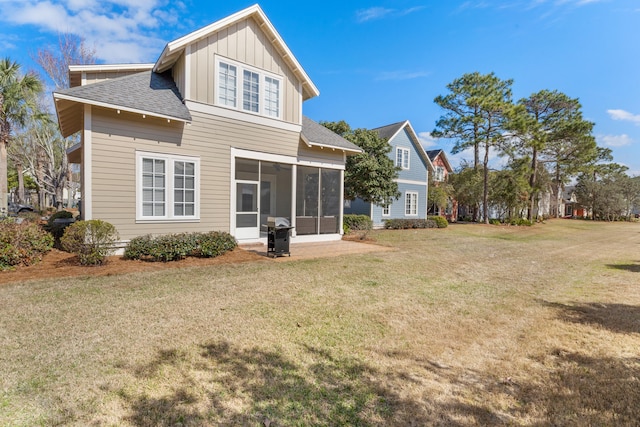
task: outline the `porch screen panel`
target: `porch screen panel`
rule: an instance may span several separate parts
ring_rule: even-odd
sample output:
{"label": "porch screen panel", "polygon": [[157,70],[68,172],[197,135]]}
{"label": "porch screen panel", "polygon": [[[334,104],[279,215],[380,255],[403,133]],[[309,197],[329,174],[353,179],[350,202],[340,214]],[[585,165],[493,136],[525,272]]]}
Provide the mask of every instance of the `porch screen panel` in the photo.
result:
{"label": "porch screen panel", "polygon": [[321,174],[321,193],[320,232],[322,234],[338,233],[340,209],[340,170],[322,169]]}
{"label": "porch screen panel", "polygon": [[317,168],[302,166],[297,167],[297,183],[296,190],[297,194],[296,201],[296,231],[297,235],[318,234],[320,179],[320,170]]}

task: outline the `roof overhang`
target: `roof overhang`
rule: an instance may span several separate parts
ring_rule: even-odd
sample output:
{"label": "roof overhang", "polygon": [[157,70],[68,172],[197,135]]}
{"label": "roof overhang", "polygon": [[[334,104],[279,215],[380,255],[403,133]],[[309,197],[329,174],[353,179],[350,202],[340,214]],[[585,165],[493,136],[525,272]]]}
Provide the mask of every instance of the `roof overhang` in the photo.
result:
{"label": "roof overhang", "polygon": [[260,7],[256,4],[184,36],[167,44],[153,67],[153,71],[161,73],[171,68],[186,48],[186,46],[206,37],[227,27],[239,21],[249,18],[255,19],[283,59],[302,83],[304,101],[319,95],[319,91],[299,63]]}
{"label": "roof overhang", "polygon": [[348,154],[358,154],[363,152],[363,150],[358,148],[359,149],[352,149],[344,147],[336,146],[328,144],[311,141],[303,134],[301,133],[300,137],[305,144],[310,148],[317,147],[321,149],[326,149],[324,148],[330,149],[334,151],[340,151],[344,152]]}
{"label": "roof overhang", "polygon": [[100,107],[142,115],[143,117],[147,116],[186,123],[191,122],[183,118],[160,114],[155,112],[121,106],[93,100],[63,94],[55,92],[53,94],[56,110],[62,136],[67,137],[81,130],[82,128],[83,105],[90,105]]}
{"label": "roof overhang", "polygon": [[81,143],[77,143],[67,149],[66,152],[67,158],[69,163],[73,163],[80,164],[81,162]]}

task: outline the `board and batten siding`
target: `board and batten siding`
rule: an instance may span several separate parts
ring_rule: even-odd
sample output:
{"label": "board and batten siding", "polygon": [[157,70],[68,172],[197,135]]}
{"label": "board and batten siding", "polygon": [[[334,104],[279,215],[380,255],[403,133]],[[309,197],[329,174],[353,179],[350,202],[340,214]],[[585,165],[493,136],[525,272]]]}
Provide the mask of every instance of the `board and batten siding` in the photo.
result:
{"label": "board and batten siding", "polygon": [[208,104],[215,104],[216,89],[215,84],[215,56],[217,55],[264,70],[282,77],[283,81],[281,105],[283,109],[282,120],[291,123],[300,124],[302,104],[301,87],[300,82],[253,18],[250,18],[232,25],[194,43],[190,47],[191,53],[188,57],[190,74],[189,79],[189,93],[181,92],[186,99]]}
{"label": "board and batten siding", "polygon": [[[110,222],[118,229],[122,240],[128,240],[139,235],[218,230],[230,232],[231,147],[259,152],[283,155],[294,158],[323,158],[314,153],[325,150],[307,147],[300,141],[299,132],[280,129],[192,111],[193,122],[189,125],[175,121],[169,121],[135,114],[94,107],[92,117],[92,174],[91,189],[93,198],[92,217]],[[200,161],[200,220],[196,222],[180,222],[168,221],[153,223],[136,223],[136,151],[199,157]],[[343,156],[335,153],[328,157],[333,162],[342,162]]]}
{"label": "board and batten siding", "polygon": [[139,70],[133,70],[131,71],[113,71],[91,72],[86,72],[85,74],[84,85],[96,83],[113,79],[128,76],[142,72]]}

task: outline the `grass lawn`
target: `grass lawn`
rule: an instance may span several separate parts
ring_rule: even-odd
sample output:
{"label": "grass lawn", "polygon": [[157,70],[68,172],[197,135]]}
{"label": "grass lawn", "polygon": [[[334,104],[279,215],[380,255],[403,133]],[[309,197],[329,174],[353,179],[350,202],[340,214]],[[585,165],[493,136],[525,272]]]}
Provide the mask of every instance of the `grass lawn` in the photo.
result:
{"label": "grass lawn", "polygon": [[441,230],[378,231],[371,234],[380,243],[398,248],[394,251],[282,263],[265,261],[109,276],[57,279],[0,285],[0,425],[123,425],[128,426],[223,425],[286,426],[326,425],[419,426],[515,425],[519,426],[570,425],[638,425],[640,418],[640,224],[555,220],[529,228],[457,224]]}

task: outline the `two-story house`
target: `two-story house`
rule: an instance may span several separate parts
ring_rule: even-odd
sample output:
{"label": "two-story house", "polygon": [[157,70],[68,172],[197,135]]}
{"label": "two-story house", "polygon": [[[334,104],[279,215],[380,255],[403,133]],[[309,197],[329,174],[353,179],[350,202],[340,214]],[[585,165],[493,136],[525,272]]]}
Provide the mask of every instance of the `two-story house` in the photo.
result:
{"label": "two-story house", "polygon": [[70,72],[71,89],[54,92],[54,97],[61,131],[65,137],[80,132],[80,142],[68,152],[69,160],[81,164],[82,219],[103,219],[116,226],[123,241],[148,233],[154,234],[219,230],[230,232],[240,241],[260,241],[265,238],[263,226],[269,216],[287,217],[294,228],[294,241],[339,239],[342,231],[343,175],[347,155],[360,152],[359,148],[303,115],[303,102],[320,94],[318,90],[259,6],[255,5],[166,44],[156,63],[144,64],[71,66]]}
{"label": "two-story house", "polygon": [[399,169],[397,181],[401,197],[386,206],[379,206],[359,199],[345,202],[345,213],[365,214],[370,216],[375,227],[382,227],[387,219],[425,219],[427,215],[428,173],[434,173],[434,167],[409,121],[404,121],[373,129],[382,138],[386,139],[391,147],[389,155]]}
{"label": "two-story house", "polygon": [[[445,153],[442,149],[436,149],[434,150],[428,150],[427,154],[434,167],[433,181],[433,185],[437,187],[446,183],[448,174],[454,171],[450,164]],[[435,204],[429,204],[428,215],[443,216],[450,222],[454,222],[457,220],[458,210],[458,205],[456,200],[452,197],[448,196],[446,206],[439,206]]]}

